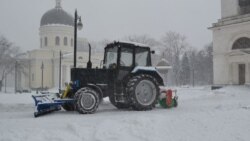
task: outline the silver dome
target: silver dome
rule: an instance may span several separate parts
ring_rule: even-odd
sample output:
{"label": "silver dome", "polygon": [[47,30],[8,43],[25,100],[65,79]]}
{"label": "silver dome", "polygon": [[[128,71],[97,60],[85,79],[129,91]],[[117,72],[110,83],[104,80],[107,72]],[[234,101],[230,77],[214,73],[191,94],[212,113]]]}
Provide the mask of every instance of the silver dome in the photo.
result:
{"label": "silver dome", "polygon": [[48,11],[43,15],[41,19],[40,26],[42,26],[52,24],[56,24],[67,25],[74,26],[74,18],[60,7],[56,6],[58,7],[56,7]]}

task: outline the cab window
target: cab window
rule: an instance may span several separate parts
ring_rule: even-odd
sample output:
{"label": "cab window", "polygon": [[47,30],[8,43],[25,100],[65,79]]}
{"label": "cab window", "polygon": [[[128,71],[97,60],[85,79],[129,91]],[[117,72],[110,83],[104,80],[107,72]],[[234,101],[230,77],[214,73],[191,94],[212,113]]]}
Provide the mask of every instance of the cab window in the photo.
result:
{"label": "cab window", "polygon": [[136,49],[135,64],[135,66],[147,66],[150,64],[148,63],[149,57],[149,51],[146,49]]}
{"label": "cab window", "polygon": [[121,55],[120,62],[120,66],[129,67],[131,67],[133,64],[133,49],[129,48],[121,48]]}

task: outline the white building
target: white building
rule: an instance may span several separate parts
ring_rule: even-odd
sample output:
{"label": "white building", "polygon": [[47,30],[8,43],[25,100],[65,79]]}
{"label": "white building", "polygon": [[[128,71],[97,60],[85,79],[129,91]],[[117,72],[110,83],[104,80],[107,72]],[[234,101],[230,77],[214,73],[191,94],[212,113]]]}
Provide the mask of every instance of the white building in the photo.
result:
{"label": "white building", "polygon": [[239,85],[250,84],[250,0],[221,0],[221,12],[222,18],[217,21],[219,22],[212,24],[214,25],[210,28],[213,32],[213,47],[214,55],[213,59],[214,65],[213,67],[214,71],[214,85],[223,85],[234,84]]}
{"label": "white building", "polygon": [[[56,7],[48,11],[43,15],[41,19],[39,31],[40,39],[40,49],[35,49],[27,52],[24,57],[21,61],[26,63],[25,70],[24,68],[25,73],[17,73],[17,90],[28,89],[34,89],[43,87],[44,88],[58,88],[59,84],[59,61],[60,51],[62,51],[63,57],[62,56],[61,75],[61,87],[66,82],[70,82],[70,70],[73,66],[74,26],[74,19],[71,15],[64,11],[61,5],[61,0],[56,0]],[[77,66],[78,67],[85,67],[88,60],[88,46],[87,39],[82,38],[78,38]],[[102,53],[92,53],[92,61],[93,67],[99,66],[100,62],[104,58]]]}

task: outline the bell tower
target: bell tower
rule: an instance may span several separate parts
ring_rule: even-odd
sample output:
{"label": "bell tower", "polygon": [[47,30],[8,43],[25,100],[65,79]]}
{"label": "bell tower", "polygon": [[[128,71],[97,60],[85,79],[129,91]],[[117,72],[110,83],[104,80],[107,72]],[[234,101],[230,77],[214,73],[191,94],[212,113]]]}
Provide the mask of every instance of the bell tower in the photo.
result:
{"label": "bell tower", "polygon": [[221,0],[221,14],[222,18],[226,18],[235,16],[239,15],[239,0]]}
{"label": "bell tower", "polygon": [[222,18],[226,18],[236,16],[248,14],[250,13],[250,0],[221,0],[221,10]]}

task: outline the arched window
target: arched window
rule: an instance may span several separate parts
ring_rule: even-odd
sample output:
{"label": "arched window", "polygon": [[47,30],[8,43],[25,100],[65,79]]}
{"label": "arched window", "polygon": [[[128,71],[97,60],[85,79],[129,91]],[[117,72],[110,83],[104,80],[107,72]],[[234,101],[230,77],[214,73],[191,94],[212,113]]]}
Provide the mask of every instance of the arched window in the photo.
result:
{"label": "arched window", "polygon": [[246,14],[250,13],[250,0],[239,0],[240,14]]}
{"label": "arched window", "polygon": [[240,38],[234,42],[232,49],[234,50],[239,49],[250,49],[250,39],[246,37],[241,37],[243,38]]}
{"label": "arched window", "polygon": [[44,39],[44,46],[47,46],[48,44],[48,40],[46,36]]}
{"label": "arched window", "polygon": [[71,44],[72,48],[73,46],[74,42],[73,44],[73,39],[71,39]]}
{"label": "arched window", "polygon": [[55,39],[55,43],[58,47],[60,44],[60,39],[58,35]]}
{"label": "arched window", "polygon": [[68,44],[68,42],[67,37],[64,37],[64,46],[67,46]]}
{"label": "arched window", "polygon": [[42,48],[42,38],[40,38],[40,48]]}

